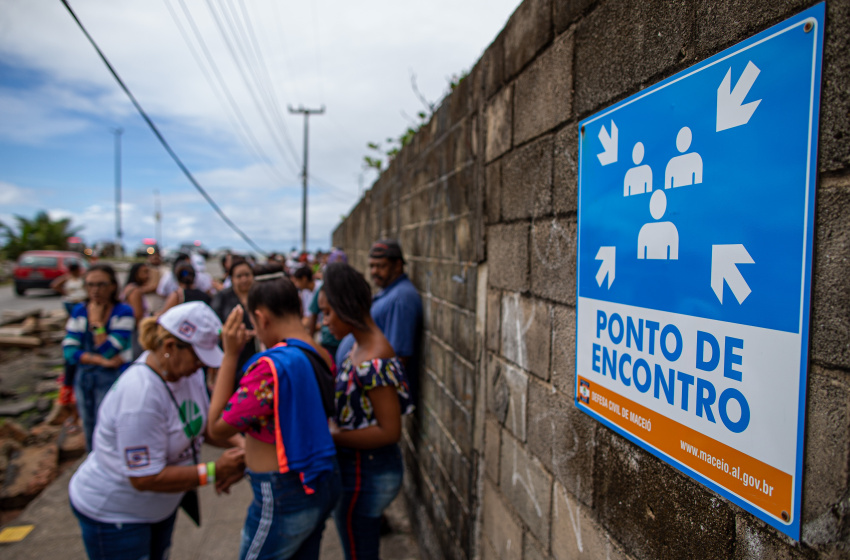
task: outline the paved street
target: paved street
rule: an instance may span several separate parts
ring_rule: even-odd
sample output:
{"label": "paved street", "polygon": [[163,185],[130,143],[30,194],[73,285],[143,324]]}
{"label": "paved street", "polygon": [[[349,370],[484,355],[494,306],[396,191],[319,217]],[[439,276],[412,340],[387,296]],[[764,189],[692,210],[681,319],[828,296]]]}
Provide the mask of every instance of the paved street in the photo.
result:
{"label": "paved street", "polygon": [[60,297],[51,290],[28,290],[24,296],[17,296],[14,292],[12,284],[0,286],[0,312],[7,310],[16,311],[25,311],[40,308],[46,311],[63,308],[62,302]]}
{"label": "paved street", "polygon": [[[178,514],[171,554],[171,560],[232,560],[238,557],[241,530],[247,508],[252,498],[250,487],[244,480],[232,487],[230,495],[217,496],[211,487],[200,488],[201,526],[197,527],[182,511]],[[21,542],[13,544],[0,544],[0,557],[17,560],[39,560],[47,558],[60,558],[64,560],[85,560],[86,556],[78,525],[69,507],[67,488],[70,478],[77,465],[64,473],[30,504],[20,517],[6,526],[34,525],[32,532]],[[416,542],[410,532],[401,496],[387,509],[387,516],[393,532],[381,538],[381,557],[387,560],[415,560],[419,558]],[[321,560],[343,560],[343,555],[338,536],[332,521],[328,520],[322,541]],[[220,451],[206,445],[201,456],[204,461],[214,460]]]}

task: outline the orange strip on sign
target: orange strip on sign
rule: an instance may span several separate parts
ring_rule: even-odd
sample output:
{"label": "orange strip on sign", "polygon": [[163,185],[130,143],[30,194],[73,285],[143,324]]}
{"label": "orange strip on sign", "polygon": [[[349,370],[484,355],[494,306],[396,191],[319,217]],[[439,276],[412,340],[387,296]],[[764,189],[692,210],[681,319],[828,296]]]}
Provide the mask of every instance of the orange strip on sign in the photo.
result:
{"label": "orange strip on sign", "polygon": [[790,522],[793,509],[793,481],[792,476],[662,415],[585,378],[578,376],[578,393],[580,402],[594,412],[646,443],[678,461],[722,487],[786,523]]}

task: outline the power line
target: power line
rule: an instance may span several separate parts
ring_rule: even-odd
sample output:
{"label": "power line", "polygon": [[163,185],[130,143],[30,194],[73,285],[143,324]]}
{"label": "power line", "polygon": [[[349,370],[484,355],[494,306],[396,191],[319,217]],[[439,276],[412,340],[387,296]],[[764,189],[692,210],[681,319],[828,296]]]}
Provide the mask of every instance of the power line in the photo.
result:
{"label": "power line", "polygon": [[[178,0],[187,19],[210,67],[215,74],[217,81],[214,81],[207,67],[201,59],[189,36],[174,10],[170,0],[164,0],[165,4],[187,47],[210,87],[218,99],[233,127],[257,158],[267,164],[265,168],[271,179],[285,183],[292,180],[283,176],[255,137],[245,118],[234,99],[210,53],[205,42],[189,12],[183,0]],[[222,92],[227,99],[227,104],[222,96]]]}
{"label": "power line", "polygon": [[261,254],[266,253],[257,245],[229,219],[210,196],[197,181],[168,143],[125,84],[104,54],[78,18],[66,0],[60,0],[86,37],[90,42],[119,85],[129,98],[135,107],[162,145],[189,180],[225,222],[253,248]]}
{"label": "power line", "polygon": [[[293,154],[297,157],[297,153],[289,136],[287,127],[283,118],[280,105],[274,92],[273,81],[261,49],[257,41],[250,15],[243,0],[239,0],[244,25],[239,27],[242,37],[242,41],[250,46],[247,50],[253,53],[255,60],[253,73],[255,82],[262,85],[266,103],[284,135],[285,139]],[[230,3],[233,19],[238,21],[239,17],[232,3]]]}
{"label": "power line", "polygon": [[[261,114],[274,142],[280,151],[284,156],[291,155],[296,163],[294,167],[293,172],[297,169],[297,153],[289,138],[285,128],[281,127],[285,139],[288,144],[289,152],[282,145],[274,127],[270,126],[270,118],[256,94],[250,83],[251,81],[246,74],[232,43],[216,10],[213,6],[211,0],[206,0],[207,5],[220,32],[227,48],[245,84],[248,91]],[[263,88],[258,84],[257,89],[262,90]]]}
{"label": "power line", "polygon": [[320,99],[324,100],[324,80],[319,49],[319,32],[317,6],[317,0],[315,0],[311,3],[313,24],[314,52],[316,63],[316,68],[318,73],[319,95]]}
{"label": "power line", "polygon": [[312,173],[309,173],[309,178],[313,180],[313,181],[326,189],[341,195],[348,196],[352,196],[353,193],[346,190],[340,187],[336,186],[331,183]]}
{"label": "power line", "polygon": [[[279,44],[279,52],[283,60],[287,75],[294,75],[295,73],[287,55],[288,50],[284,41],[285,33],[280,32],[276,34]],[[282,31],[284,28],[284,23],[281,17],[278,7],[278,0],[270,0],[270,4],[276,21],[276,27]],[[304,97],[297,86],[297,81],[292,80],[285,83],[292,88],[295,97],[300,98]],[[264,26],[259,26],[261,31],[264,29]],[[266,41],[267,45],[270,42]]]}
{"label": "power line", "polygon": [[285,128],[279,103],[277,103],[277,97],[274,90],[274,84],[262,50],[259,46],[251,19],[250,14],[245,5],[244,0],[239,0],[240,5],[247,31],[247,35],[252,45],[261,70],[267,86],[268,91],[267,95],[272,102],[277,117],[280,122],[281,128]]}

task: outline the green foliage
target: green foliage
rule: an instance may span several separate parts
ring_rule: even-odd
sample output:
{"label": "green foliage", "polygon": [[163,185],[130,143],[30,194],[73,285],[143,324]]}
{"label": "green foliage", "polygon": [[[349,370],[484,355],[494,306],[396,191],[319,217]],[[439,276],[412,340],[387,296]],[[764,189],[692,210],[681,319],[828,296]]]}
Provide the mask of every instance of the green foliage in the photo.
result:
{"label": "green foliage", "polygon": [[[367,155],[368,156],[364,156],[364,165],[368,168],[376,169],[380,173],[382,170],[383,161],[380,159],[371,157]],[[380,147],[376,145],[373,149],[370,142],[369,148],[376,150],[380,150]]]}
{"label": "green foliage", "polygon": [[17,259],[20,254],[29,250],[68,250],[68,238],[77,234],[82,228],[71,228],[71,221],[69,217],[57,220],[51,220],[46,212],[40,211],[33,220],[16,214],[17,229],[0,222],[0,234],[6,238],[2,249],[7,259]]}
{"label": "green foliage", "polygon": [[[412,141],[418,131],[431,119],[438,104],[429,102],[420,92],[416,84],[416,76],[412,73],[411,80],[413,91],[428,110],[417,112],[418,122],[408,117],[413,124],[407,128],[403,134],[396,138],[388,137],[384,144],[372,142],[367,143],[367,148],[383,157],[377,157],[369,155],[364,156],[364,166],[368,169],[374,169],[380,174],[383,170],[384,156],[389,163],[400,151]],[[453,75],[448,81],[448,88],[444,96],[450,95],[469,74],[467,70],[461,73]]]}
{"label": "green foliage", "polygon": [[449,86],[451,93],[459,86],[461,82],[469,76],[469,71],[463,71],[460,75],[453,75],[449,82]]}

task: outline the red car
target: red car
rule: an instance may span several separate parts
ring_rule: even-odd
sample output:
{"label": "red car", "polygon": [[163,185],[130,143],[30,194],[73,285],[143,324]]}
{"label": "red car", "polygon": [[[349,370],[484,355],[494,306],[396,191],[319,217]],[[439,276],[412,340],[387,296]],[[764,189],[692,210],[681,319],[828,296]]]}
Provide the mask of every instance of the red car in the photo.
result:
{"label": "red car", "polygon": [[15,287],[15,293],[20,296],[24,294],[27,289],[34,288],[49,289],[51,282],[68,271],[68,266],[73,262],[77,262],[86,270],[87,264],[82,254],[68,251],[35,250],[24,252],[19,258],[13,270],[13,275]]}

